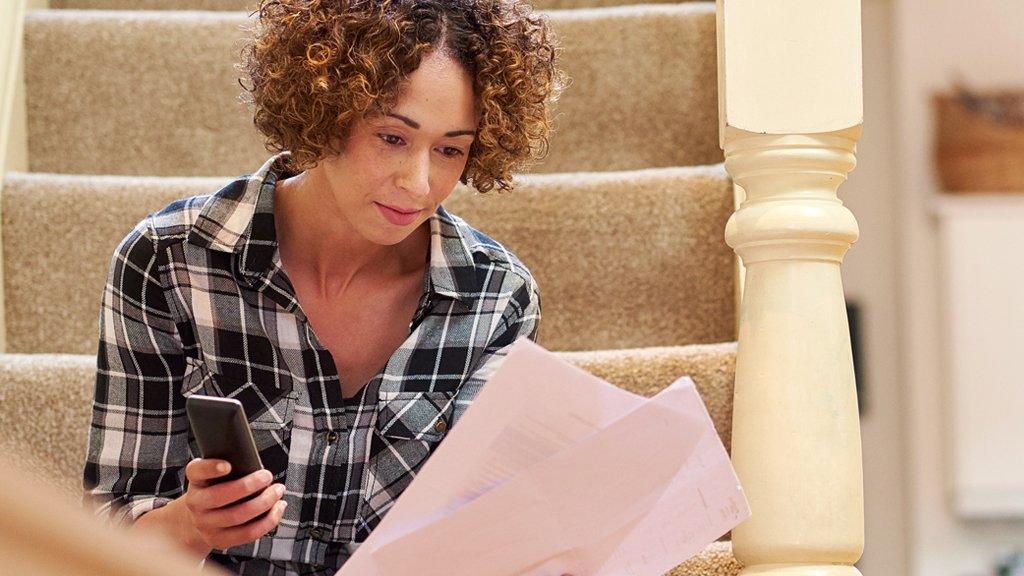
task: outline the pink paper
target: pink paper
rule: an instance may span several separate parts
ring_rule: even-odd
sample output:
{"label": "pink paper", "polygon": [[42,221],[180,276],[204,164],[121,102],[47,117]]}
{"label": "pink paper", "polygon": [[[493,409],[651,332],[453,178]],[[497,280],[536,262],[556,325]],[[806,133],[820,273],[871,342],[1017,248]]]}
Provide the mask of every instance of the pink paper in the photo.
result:
{"label": "pink paper", "polygon": [[567,363],[523,337],[512,346],[504,362],[374,531],[342,568],[338,575],[468,575],[493,574],[660,575],[689,558],[749,516],[749,509],[727,455],[691,380],[683,377],[651,399],[626,392]]}

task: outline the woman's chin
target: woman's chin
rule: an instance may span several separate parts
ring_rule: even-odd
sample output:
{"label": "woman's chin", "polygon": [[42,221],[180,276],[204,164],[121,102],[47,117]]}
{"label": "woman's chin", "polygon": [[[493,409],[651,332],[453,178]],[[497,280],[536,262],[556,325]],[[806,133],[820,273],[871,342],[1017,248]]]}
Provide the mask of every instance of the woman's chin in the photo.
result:
{"label": "woman's chin", "polygon": [[403,227],[399,227],[386,222],[377,222],[373,227],[364,234],[367,239],[376,244],[383,246],[389,246],[398,244],[404,241],[410,234],[414,228],[413,226]]}

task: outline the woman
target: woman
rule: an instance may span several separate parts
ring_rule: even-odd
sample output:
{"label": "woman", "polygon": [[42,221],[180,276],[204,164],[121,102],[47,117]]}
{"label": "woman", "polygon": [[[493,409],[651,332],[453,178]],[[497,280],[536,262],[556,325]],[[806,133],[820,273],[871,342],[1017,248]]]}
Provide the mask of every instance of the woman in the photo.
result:
{"label": "woman", "polygon": [[[482,191],[511,189],[511,174],[545,155],[550,123],[548,106],[568,84],[555,65],[556,42],[547,26],[525,3],[508,0],[264,0],[259,10],[260,27],[242,54],[258,127],[275,153],[257,171],[234,180],[216,193],[178,200],[140,222],[116,248],[103,297],[94,414],[84,475],[84,490],[100,515],[164,531],[188,549],[239,574],[333,574],[378,523],[470,403],[517,337],[537,338],[541,299],[531,274],[513,254],[441,206],[459,180]],[[266,470],[219,484],[223,461],[199,459],[183,407],[190,394],[222,395],[242,401]]]}

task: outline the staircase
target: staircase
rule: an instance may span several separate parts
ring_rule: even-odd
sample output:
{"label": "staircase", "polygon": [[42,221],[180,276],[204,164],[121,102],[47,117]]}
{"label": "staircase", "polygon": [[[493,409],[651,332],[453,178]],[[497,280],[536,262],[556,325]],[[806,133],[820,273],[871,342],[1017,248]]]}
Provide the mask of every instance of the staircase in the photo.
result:
{"label": "staircase", "polygon": [[[633,392],[650,396],[682,375],[692,375],[727,449],[731,449],[736,328],[734,251],[723,240],[727,221],[734,211],[733,187],[720,146],[716,56],[716,5],[712,2],[631,2],[627,0],[535,0],[563,41],[564,53],[560,65],[574,80],[555,108],[556,126],[547,160],[519,177],[513,194],[477,196],[459,184],[445,207],[511,248],[535,274],[545,301],[539,343],[587,370]],[[137,221],[177,198],[212,192],[239,175],[256,170],[268,155],[239,96],[234,66],[252,7],[244,0],[51,0],[49,10],[29,10],[23,23],[29,170],[5,174],[2,189],[2,237],[7,353],[0,356],[0,447],[21,456],[44,479],[75,495],[81,490],[81,473],[95,372],[99,302],[113,247]],[[671,575],[734,575],[741,569],[725,539],[674,570]]]}

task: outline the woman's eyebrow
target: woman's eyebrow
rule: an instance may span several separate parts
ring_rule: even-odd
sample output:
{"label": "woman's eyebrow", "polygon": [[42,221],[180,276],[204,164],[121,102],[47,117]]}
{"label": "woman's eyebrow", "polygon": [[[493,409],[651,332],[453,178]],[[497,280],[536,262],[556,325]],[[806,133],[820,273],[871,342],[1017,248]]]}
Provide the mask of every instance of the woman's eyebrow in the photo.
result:
{"label": "woman's eyebrow", "polygon": [[[414,129],[420,129],[420,124],[405,116],[393,113],[388,113],[387,116],[393,117],[398,119]],[[445,133],[445,137],[452,137],[464,135],[476,135],[476,130],[457,130]]]}

